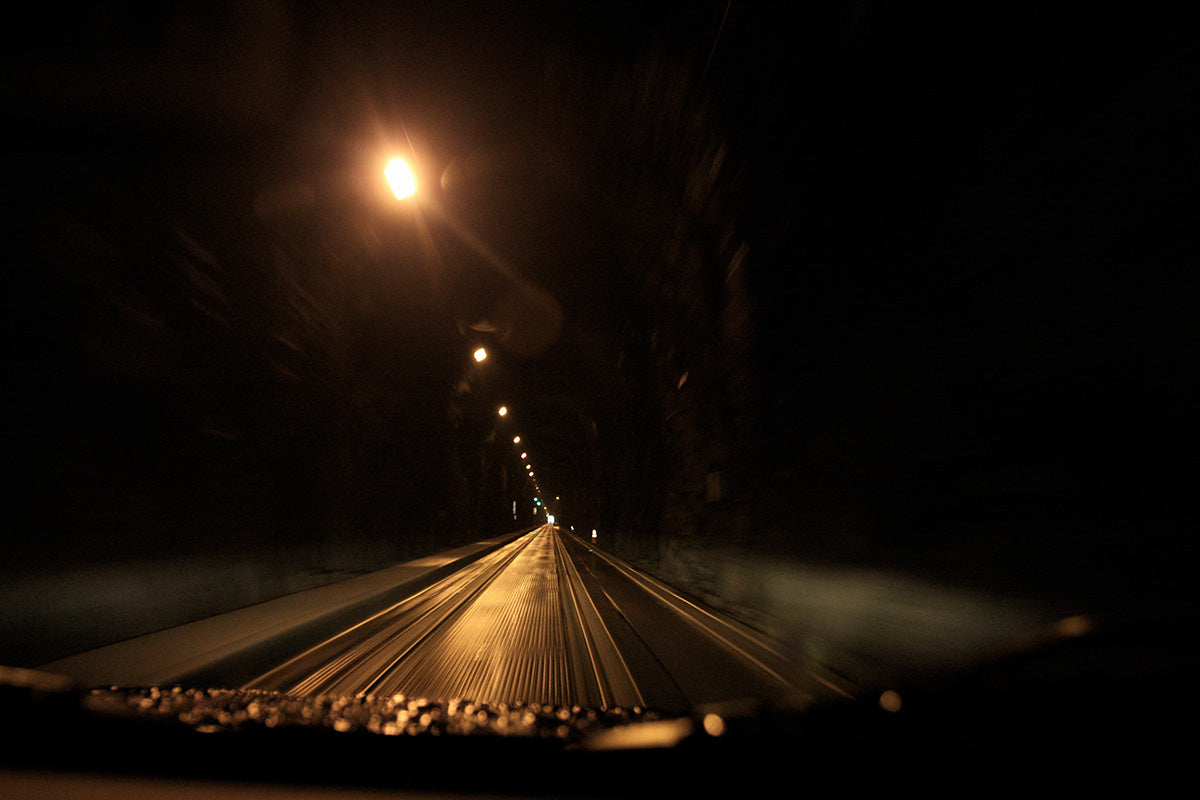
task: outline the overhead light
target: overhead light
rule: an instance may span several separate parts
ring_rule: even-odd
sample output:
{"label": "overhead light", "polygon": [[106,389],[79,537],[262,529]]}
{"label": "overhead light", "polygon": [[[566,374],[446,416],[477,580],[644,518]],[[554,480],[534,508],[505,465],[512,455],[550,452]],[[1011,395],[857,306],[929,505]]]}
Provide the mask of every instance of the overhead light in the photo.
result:
{"label": "overhead light", "polygon": [[416,182],[411,169],[403,158],[394,158],[385,169],[385,176],[397,199],[403,199],[413,194],[416,189]]}

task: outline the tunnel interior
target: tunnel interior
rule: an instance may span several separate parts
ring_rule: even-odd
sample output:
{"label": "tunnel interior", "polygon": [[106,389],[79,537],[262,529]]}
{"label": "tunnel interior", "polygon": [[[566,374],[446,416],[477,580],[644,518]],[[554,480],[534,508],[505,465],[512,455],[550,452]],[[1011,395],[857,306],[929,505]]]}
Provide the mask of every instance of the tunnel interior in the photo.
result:
{"label": "tunnel interior", "polygon": [[[685,553],[746,552],[809,563],[882,565],[1067,604],[1159,603],[1182,579],[1180,526],[1196,460],[1184,433],[1196,399],[1185,387],[1196,321],[1180,284],[1190,236],[1180,200],[1194,187],[1195,154],[1184,147],[1185,87],[1179,30],[1102,11],[1030,8],[1004,16],[967,8],[913,13],[851,2],[781,10],[702,2],[686,17],[652,6],[632,16],[586,2],[569,14],[545,4],[295,6],[265,2],[211,9],[186,3],[148,15],[131,4],[59,19],[52,4],[5,33],[5,116],[22,141],[9,158],[8,435],[14,502],[2,559],[12,593],[66,581],[100,588],[56,594],[62,609],[9,615],[0,661],[30,664],[113,633],[62,630],[62,617],[111,595],[123,637],[538,523],[540,493],[562,525],[592,531],[621,556],[660,570]],[[388,151],[410,156],[429,191],[422,205],[383,198],[379,157]]]}

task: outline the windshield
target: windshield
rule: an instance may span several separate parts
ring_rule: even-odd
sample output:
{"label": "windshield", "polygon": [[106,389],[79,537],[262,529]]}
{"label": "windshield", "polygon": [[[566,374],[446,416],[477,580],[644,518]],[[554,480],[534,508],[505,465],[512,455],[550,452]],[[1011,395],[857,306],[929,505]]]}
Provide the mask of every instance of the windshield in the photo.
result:
{"label": "windshield", "polygon": [[[0,586],[0,662],[12,687],[49,686],[112,718],[182,722],[191,732],[271,731],[301,724],[379,738],[527,739],[580,750],[676,750],[684,742],[799,736],[745,721],[807,719],[844,704],[897,720],[981,666],[1135,633],[1139,663],[1166,687],[1192,611],[1180,594],[1191,569],[1183,538],[1196,457],[1184,434],[1196,400],[1187,387],[1196,335],[1192,296],[1182,289],[1192,233],[1184,212],[1195,177],[1181,27],[1089,9],[903,9],[848,2],[775,9],[722,1],[688,6],[527,3],[195,3],[77,7],[43,2],[4,33],[4,127],[18,137],[7,166],[10,510]],[[1127,651],[1111,646],[1035,668],[1024,701],[1081,687],[1093,668],[1124,688]],[[1135,706],[1153,728],[1161,703]]]}

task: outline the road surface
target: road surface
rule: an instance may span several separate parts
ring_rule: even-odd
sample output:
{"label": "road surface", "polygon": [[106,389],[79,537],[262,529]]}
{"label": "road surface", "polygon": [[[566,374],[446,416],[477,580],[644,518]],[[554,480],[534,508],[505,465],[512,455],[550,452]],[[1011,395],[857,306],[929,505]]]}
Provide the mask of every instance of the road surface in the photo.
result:
{"label": "road surface", "polygon": [[843,691],[831,677],[795,664],[754,631],[692,601],[572,535],[547,524],[476,560],[436,583],[352,625],[250,679],[242,687],[298,694],[391,694],[492,703],[533,703],[601,708],[632,707],[681,710],[707,703],[749,699],[813,698]]}

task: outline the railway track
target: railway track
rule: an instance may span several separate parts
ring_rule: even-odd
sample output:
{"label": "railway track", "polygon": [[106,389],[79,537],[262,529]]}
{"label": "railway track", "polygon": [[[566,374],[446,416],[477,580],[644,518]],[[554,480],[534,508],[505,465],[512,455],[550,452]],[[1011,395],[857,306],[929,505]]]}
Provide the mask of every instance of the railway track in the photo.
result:
{"label": "railway track", "polygon": [[359,622],[250,680],[241,688],[274,691],[297,695],[392,696],[500,703],[538,703],[562,707],[611,708],[683,708],[696,703],[749,696],[846,693],[832,679],[796,665],[755,632],[703,606],[583,542],[547,525],[530,532],[440,581]]}
{"label": "railway track", "polygon": [[643,705],[644,701],[554,528],[544,525],[443,580],[325,640],[246,683],[243,688],[279,691],[299,695],[334,694],[352,695],[401,693],[411,696],[471,698],[493,702],[527,701],[552,704],[603,707]]}

